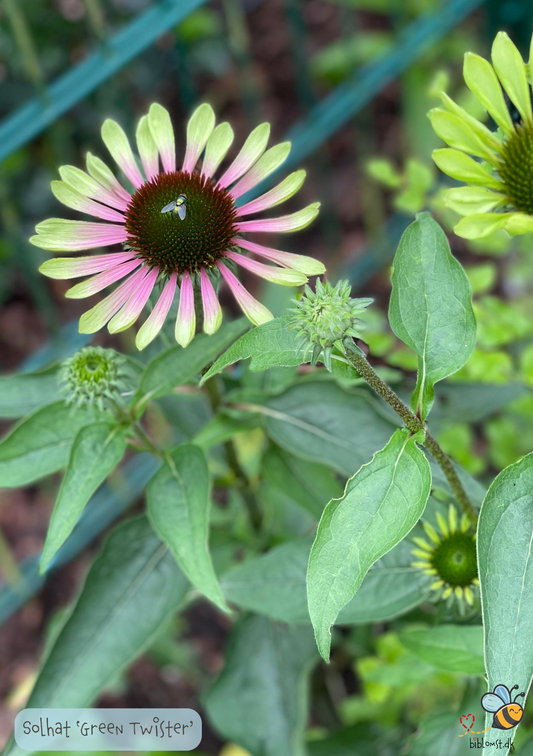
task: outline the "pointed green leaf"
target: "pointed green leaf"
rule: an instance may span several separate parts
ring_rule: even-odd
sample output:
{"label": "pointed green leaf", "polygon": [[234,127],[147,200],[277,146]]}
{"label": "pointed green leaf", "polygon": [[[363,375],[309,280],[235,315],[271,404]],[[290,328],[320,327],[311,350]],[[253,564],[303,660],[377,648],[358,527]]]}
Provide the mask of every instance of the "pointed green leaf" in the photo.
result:
{"label": "pointed green leaf", "polygon": [[324,510],[310,555],[307,579],[309,610],[319,651],[325,660],[329,659],[331,636],[330,629],[336,620],[341,609],[353,598],[371,566],[407,535],[423,513],[431,489],[431,475],[428,462],[406,429],[398,429],[384,449],[376,453],[371,462],[364,466],[349,480],[343,498],[331,500]]}
{"label": "pointed green leaf", "polygon": [[262,371],[274,366],[283,366],[287,367],[300,365],[302,361],[300,352],[297,348],[298,334],[287,329],[287,324],[291,320],[291,316],[286,315],[275,319],[255,328],[242,336],[222,355],[216,361],[202,379],[202,383],[239,360],[252,358],[250,366],[251,371]]}
{"label": "pointed green leaf", "polygon": [[475,345],[476,331],[475,319],[472,307],[470,285],[464,269],[452,255],[444,232],[428,213],[421,213],[404,233],[394,259],[389,317],[391,326],[396,335],[418,354],[418,381],[412,400],[412,408],[425,420],[433,403],[435,383],[458,371],[467,361]]}
{"label": "pointed green leaf", "polygon": [[207,462],[201,449],[192,445],[183,445],[169,455],[161,468],[148,485],[147,491],[148,513],[154,528],[158,534],[168,545],[182,569],[197,589],[224,611],[229,611],[222,594],[213,567],[208,547],[210,496],[210,483]]}
{"label": "pointed green leaf", "polygon": [[178,607],[185,595],[188,584],[169,551],[153,532],[145,517],[139,517],[128,521],[117,527],[106,541],[91,569],[73,612],[63,628],[43,666],[27,705],[32,708],[49,707],[55,708],[86,707],[92,703],[106,684],[145,649],[172,612]]}
{"label": "pointed green leaf", "polygon": [[58,397],[59,392],[58,369],[57,365],[39,371],[0,377],[0,418],[20,418],[47,404],[54,402]]}
{"label": "pointed green leaf", "polygon": [[210,336],[203,334],[196,336],[191,344],[185,349],[179,346],[172,347],[159,355],[149,363],[142,377],[139,392],[139,396],[144,404],[150,399],[168,394],[177,386],[190,382],[197,375],[225,349],[249,327],[249,321],[245,318],[240,319],[223,325],[216,334]]}
{"label": "pointed green leaf", "polygon": [[41,408],[18,423],[0,443],[0,487],[17,487],[25,485],[48,475],[66,466],[73,441],[79,429],[91,421],[91,415],[84,410],[74,410],[62,401]]}
{"label": "pointed green leaf", "polygon": [[[310,623],[306,591],[306,571],[313,538],[306,538],[277,546],[265,554],[249,560],[231,570],[223,576],[221,583],[226,599],[241,608],[288,623],[303,624]],[[427,599],[431,580],[418,569],[411,566],[413,544],[404,539],[371,567],[356,594],[340,613],[336,624],[356,624],[391,620],[406,613]]]}
{"label": "pointed green leaf", "polygon": [[268,400],[264,406],[257,405],[256,411],[265,415],[265,430],[276,443],[287,451],[303,459],[322,463],[347,476],[352,474],[363,464],[369,461],[375,451],[385,445],[395,427],[376,411],[374,402],[365,391],[347,393],[335,384],[329,383],[313,382],[292,387],[279,396]]}
{"label": "pointed green leaf", "polygon": [[[533,647],[531,640],[533,625],[533,452],[500,473],[489,488],[481,509],[478,528],[478,557],[485,639],[485,660],[489,692],[498,684],[505,684],[509,689],[518,684],[515,694],[524,691],[526,699],[533,676]],[[484,748],[483,755],[490,756],[497,753],[495,748]],[[515,728],[507,733],[512,740],[516,732]],[[486,727],[493,721],[489,715]],[[518,703],[523,704],[525,698],[519,698]]]}
{"label": "pointed green leaf", "polygon": [[240,622],[233,630],[225,669],[203,700],[209,718],[219,733],[226,739],[234,741],[253,754],[264,756],[305,756],[304,734],[308,713],[308,679],[312,664],[317,658],[311,628],[288,627],[273,623],[262,617],[252,616]]}
{"label": "pointed green leaf", "polygon": [[43,573],[57,551],[71,533],[87,502],[122,458],[126,450],[125,429],[110,423],[101,422],[87,426],[79,431],[73,443],[66,472],[60,488],[52,515],[41,559],[40,568]]}

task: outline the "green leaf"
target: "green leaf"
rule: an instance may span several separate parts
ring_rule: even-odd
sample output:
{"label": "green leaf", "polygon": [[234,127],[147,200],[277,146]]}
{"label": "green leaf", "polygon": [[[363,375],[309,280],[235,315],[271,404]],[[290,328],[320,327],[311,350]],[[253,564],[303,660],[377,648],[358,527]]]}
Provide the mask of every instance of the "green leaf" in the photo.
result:
{"label": "green leaf", "polygon": [[[27,705],[32,708],[81,708],[90,706],[107,683],[146,648],[168,618],[184,599],[188,584],[167,548],[155,535],[144,516],[126,521],[112,532],[90,570],[78,601],[45,662]],[[16,747],[9,754],[23,754],[22,750]]]}
{"label": "green leaf", "polygon": [[81,428],[74,441],[67,469],[60,488],[52,515],[41,559],[40,570],[44,572],[53,557],[72,531],[87,502],[123,457],[126,449],[125,429],[115,424],[101,422]]}
{"label": "green leaf", "polygon": [[57,398],[59,393],[58,366],[54,366],[32,373],[26,373],[0,377],[0,418],[20,418],[47,404],[54,402]]}
{"label": "green leaf", "polygon": [[366,391],[353,391],[349,393],[332,383],[313,382],[292,387],[279,396],[267,400],[264,405],[254,405],[254,411],[265,414],[265,429],[270,438],[287,451],[306,460],[325,464],[343,474],[348,476],[371,458],[373,453],[389,440],[394,426],[377,413],[376,407]]}
{"label": "green leaf", "polygon": [[389,317],[392,329],[396,335],[418,354],[418,379],[412,402],[413,411],[418,412],[422,419],[426,418],[432,406],[434,395],[434,384],[459,370],[467,361],[475,346],[476,330],[475,319],[472,307],[470,285],[464,269],[452,255],[444,232],[428,213],[421,213],[404,233],[394,259]]}
{"label": "green leaf", "polygon": [[431,475],[428,462],[406,429],[396,431],[384,449],[376,453],[371,462],[364,466],[348,481],[343,498],[332,500],[324,510],[310,555],[307,579],[309,610],[319,651],[325,660],[329,659],[331,636],[330,630],[340,611],[356,593],[370,567],[403,538],[407,535],[423,513],[431,489]]}
{"label": "green leaf", "polygon": [[262,462],[264,479],[271,485],[283,492],[291,500],[299,506],[312,514],[315,518],[319,519],[327,502],[342,495],[342,488],[335,475],[328,467],[299,459],[288,453],[275,448],[270,448],[264,456]]}
{"label": "green leaf", "polygon": [[[533,675],[533,646],[531,642],[533,623],[533,452],[500,473],[489,488],[481,509],[478,528],[478,557],[485,639],[485,659],[489,692],[498,684],[503,684],[510,688],[518,684],[518,692],[524,692],[527,697]],[[487,747],[482,753],[491,755],[497,751]],[[509,734],[512,740],[516,731],[515,727]],[[489,724],[493,720],[491,715],[486,719]]]}
{"label": "green leaf", "polygon": [[274,366],[296,366],[301,364],[301,350],[297,350],[298,334],[294,331],[288,331],[287,326],[291,319],[291,315],[285,315],[257,327],[240,337],[214,364],[202,379],[202,383],[232,364],[242,359],[252,358],[250,369],[254,371],[262,371]]}
{"label": "green leaf", "polygon": [[469,675],[484,675],[483,642],[483,626],[449,625],[442,625],[426,629],[416,629],[404,632],[400,636],[400,641],[405,647],[424,661],[439,668],[453,672],[462,672]]}
{"label": "green leaf", "polygon": [[185,349],[179,346],[175,346],[160,354],[148,364],[141,380],[138,396],[142,405],[150,399],[171,393],[175,387],[189,382],[197,375],[240,335],[249,327],[249,322],[245,317],[241,319],[225,324],[212,336],[201,334],[195,337],[192,343]]}
{"label": "green leaf", "polygon": [[20,487],[46,476],[65,467],[68,461],[72,443],[78,431],[93,418],[86,410],[75,410],[61,401],[40,409],[18,423],[0,443],[0,486],[5,487]]}
{"label": "green leaf", "polygon": [[[277,546],[266,554],[251,559],[236,567],[223,576],[221,584],[227,600],[246,610],[256,612],[287,623],[304,624],[310,623],[306,591],[306,572],[313,538],[306,538]],[[341,612],[337,624],[357,624],[390,620],[408,612],[428,598],[430,578],[411,566],[413,544],[403,540],[371,567],[356,594]]]}
{"label": "green leaf", "polygon": [[209,514],[210,506],[210,482],[207,462],[201,449],[192,445],[183,445],[167,456],[163,465],[150,482],[147,489],[148,515],[156,532],[168,545],[184,572],[197,589],[224,611],[229,611],[219,586],[213,567],[208,547]]}
{"label": "green leaf", "polygon": [[246,432],[252,430],[261,424],[254,418],[243,420],[237,419],[223,415],[216,415],[200,430],[193,440],[195,445],[205,450],[211,447],[225,442],[233,438],[240,433]]}
{"label": "green leaf", "polygon": [[204,699],[205,710],[217,731],[225,739],[234,741],[252,753],[264,756],[305,756],[303,737],[308,714],[308,680],[311,666],[317,658],[311,628],[288,627],[276,624],[263,617],[252,616],[237,624],[232,634],[226,665],[222,673]]}

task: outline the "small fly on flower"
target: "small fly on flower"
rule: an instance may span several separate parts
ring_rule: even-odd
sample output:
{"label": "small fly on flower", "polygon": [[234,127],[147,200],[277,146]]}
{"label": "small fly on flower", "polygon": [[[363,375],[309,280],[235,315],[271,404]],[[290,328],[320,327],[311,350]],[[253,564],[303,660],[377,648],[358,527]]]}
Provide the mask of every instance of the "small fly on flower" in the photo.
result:
{"label": "small fly on flower", "polygon": [[180,194],[177,199],[166,205],[161,211],[161,213],[173,212],[173,213],[178,215],[181,220],[184,220],[186,216],[187,204],[187,198],[185,194]]}

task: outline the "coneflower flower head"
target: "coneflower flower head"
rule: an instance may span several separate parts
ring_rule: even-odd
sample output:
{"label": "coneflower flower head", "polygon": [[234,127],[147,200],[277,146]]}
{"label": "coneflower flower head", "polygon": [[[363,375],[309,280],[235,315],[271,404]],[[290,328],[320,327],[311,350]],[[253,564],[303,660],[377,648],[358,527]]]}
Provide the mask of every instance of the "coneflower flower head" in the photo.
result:
{"label": "coneflower flower head", "polygon": [[474,602],[474,596],[479,584],[476,551],[476,539],[467,516],[463,515],[460,521],[455,506],[450,505],[447,520],[440,512],[436,515],[438,527],[434,528],[429,522],[422,522],[427,539],[417,537],[413,539],[417,547],[412,553],[417,559],[412,566],[435,578],[430,587],[436,592],[436,598],[446,600],[450,603],[457,602],[461,611],[465,609],[463,601],[472,606]]}
{"label": "coneflower flower head", "polygon": [[131,387],[127,384],[129,378],[126,359],[112,349],[107,349],[89,346],[81,349],[62,363],[59,374],[59,381],[67,403],[77,407],[93,407],[103,411],[123,402],[123,394]]}
{"label": "coneflower flower head", "polygon": [[[468,239],[482,238],[504,228],[511,236],[533,232],[533,112],[531,94],[533,54],[527,66],[509,36],[502,32],[496,36],[492,49],[492,64],[480,56],[470,53],[465,54],[464,69],[464,81],[499,128],[494,132],[467,113],[442,91],[441,98],[445,108],[436,108],[429,113],[434,130],[451,147],[434,151],[433,157],[437,165],[443,172],[468,185],[448,190],[444,196],[444,202],[453,210],[464,216],[455,228],[456,234]],[[516,118],[512,117],[504,92],[516,112]]]}
{"label": "coneflower flower head", "polygon": [[[304,228],[318,215],[318,202],[294,213],[275,218],[247,220],[248,216],[267,210],[287,200],[299,190],[305,178],[305,171],[296,171],[263,195],[239,206],[240,199],[281,165],[291,151],[288,141],[266,150],[271,128],[265,122],[252,131],[239,153],[217,181],[213,177],[233,143],[233,132],[228,122],[215,126],[215,115],[209,104],[199,106],[188,122],[185,153],[181,168],[177,166],[174,133],[168,111],[156,103],[140,120],[136,134],[138,161],[122,128],[111,119],[104,122],[101,136],[123,175],[123,184],[100,158],[87,154],[87,172],[65,165],[59,171],[62,180],[51,182],[56,198],[70,208],[96,217],[105,222],[88,222],[53,218],[38,224],[32,243],[46,250],[69,252],[121,245],[121,249],[102,255],[49,260],[40,269],[48,277],[63,279],[91,276],[67,291],[67,297],[78,298],[90,296],[123,279],[127,279],[108,296],[81,317],[80,332],[92,333],[107,325],[112,334],[129,328],[137,319],[157,286],[159,293],[153,309],[136,336],[137,348],[144,349],[161,330],[179,287],[179,307],[175,332],[177,341],[184,347],[193,339],[196,326],[194,287],[199,289],[203,306],[203,328],[208,335],[215,332],[223,319],[215,287],[221,278],[227,283],[244,312],[256,326],[272,318],[272,314],[245,289],[232,270],[238,265],[268,280],[293,287],[307,282],[307,276],[324,273],[324,266],[316,260],[263,246],[247,238],[248,233],[291,232]],[[162,210],[181,198],[181,213]],[[239,249],[275,265],[251,259]],[[203,154],[201,169],[196,167]]]}
{"label": "coneflower flower head", "polygon": [[340,281],[334,286],[317,280],[315,293],[306,284],[302,298],[293,300],[295,308],[291,309],[292,318],[287,328],[299,332],[298,350],[304,350],[304,360],[311,351],[311,363],[315,365],[321,354],[327,367],[331,370],[331,354],[336,343],[341,346],[345,339],[360,338],[364,325],[360,318],[373,299],[354,299],[350,297],[351,288],[348,281]]}

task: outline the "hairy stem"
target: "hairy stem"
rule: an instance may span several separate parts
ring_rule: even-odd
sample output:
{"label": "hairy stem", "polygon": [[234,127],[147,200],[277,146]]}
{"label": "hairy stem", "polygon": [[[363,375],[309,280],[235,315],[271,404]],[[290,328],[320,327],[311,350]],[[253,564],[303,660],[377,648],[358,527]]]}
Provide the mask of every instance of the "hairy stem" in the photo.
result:
{"label": "hairy stem", "polygon": [[408,429],[414,434],[422,430],[425,434],[424,444],[434,457],[440,466],[447,480],[458,503],[474,525],[477,520],[477,514],[465,491],[449,457],[444,452],[436,440],[430,435],[421,419],[416,416],[401,400],[391,388],[379,377],[364,355],[354,349],[345,348],[344,353],[351,364],[374,391],[390,405],[401,418]]}

